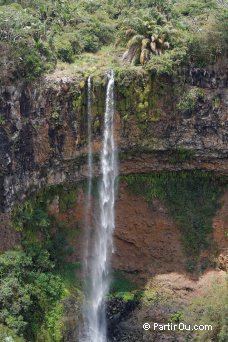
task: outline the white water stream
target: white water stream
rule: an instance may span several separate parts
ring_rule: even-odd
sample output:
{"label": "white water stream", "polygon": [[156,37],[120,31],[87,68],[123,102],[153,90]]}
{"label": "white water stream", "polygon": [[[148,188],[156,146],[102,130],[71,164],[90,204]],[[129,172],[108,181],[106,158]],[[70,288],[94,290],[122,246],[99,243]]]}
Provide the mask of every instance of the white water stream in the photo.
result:
{"label": "white water stream", "polygon": [[92,182],[93,170],[93,166],[92,161],[93,163],[92,156],[92,126],[91,128],[92,122],[92,102],[91,83],[91,79],[89,76],[88,81],[88,88],[87,92],[88,96],[87,101],[88,123],[88,172],[89,170],[88,179],[88,201],[90,206],[91,198],[91,192]]}
{"label": "white water stream", "polygon": [[[92,241],[86,242],[87,248],[92,248],[92,252],[87,250],[86,255],[93,255],[87,261],[87,280],[89,288],[88,296],[85,310],[84,325],[84,338],[80,340],[87,342],[106,342],[107,338],[105,310],[105,297],[109,289],[109,276],[111,256],[113,249],[113,233],[115,226],[115,180],[117,176],[117,166],[116,149],[114,137],[114,76],[112,70],[108,75],[108,82],[106,92],[106,99],[104,121],[103,143],[101,155],[101,180],[99,190],[99,217],[94,234],[89,234]],[[88,165],[89,169],[88,190],[88,201],[91,201],[92,169],[91,132],[91,81],[89,78],[88,83],[88,120],[89,148]],[[88,203],[87,206],[92,207]]]}
{"label": "white water stream", "polygon": [[87,192],[87,200],[85,209],[85,218],[86,232],[85,236],[84,267],[84,273],[87,278],[89,273],[88,265],[90,245],[91,223],[91,219],[92,215],[91,214],[92,210],[91,199],[92,181],[93,173],[93,166],[92,143],[92,102],[91,81],[91,77],[89,77],[87,83],[87,120],[88,148],[88,156],[87,161],[88,169]]}

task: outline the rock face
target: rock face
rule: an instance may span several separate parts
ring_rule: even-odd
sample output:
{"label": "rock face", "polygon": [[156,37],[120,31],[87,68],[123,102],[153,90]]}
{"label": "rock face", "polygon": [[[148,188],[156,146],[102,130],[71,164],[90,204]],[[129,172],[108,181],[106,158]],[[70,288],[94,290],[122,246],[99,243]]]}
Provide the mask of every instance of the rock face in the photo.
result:
{"label": "rock face", "polygon": [[[125,71],[116,74],[116,136],[120,152],[120,173],[143,172],[166,169],[172,170],[189,169],[200,169],[211,170],[224,174],[228,173],[227,149],[228,131],[228,94],[226,69],[220,70],[218,75],[213,71],[197,71],[193,69],[189,75],[187,83],[166,77],[152,77],[142,72]],[[86,177],[87,173],[86,161],[87,143],[86,90],[86,80],[75,78],[56,80],[48,77],[33,84],[19,84],[12,86],[2,86],[0,90],[0,166],[1,170],[0,183],[0,208],[2,212],[9,211],[13,204],[39,188],[54,184],[77,181]],[[95,76],[93,80],[93,148],[95,154],[99,152],[102,131],[106,78]],[[98,165],[94,174],[99,173]],[[193,88],[195,94],[191,99]]]}
{"label": "rock face", "polygon": [[62,322],[64,327],[63,332],[63,337],[62,342],[78,341],[78,325],[81,313],[82,301],[79,300],[78,296],[74,297],[72,294],[71,296],[67,298],[64,302],[64,317],[63,322]]}
{"label": "rock face", "polygon": [[[131,317],[133,312],[139,305],[139,301],[136,300],[126,301],[121,298],[116,297],[107,301],[106,306],[107,327],[108,337],[108,342],[121,341],[142,341],[142,333],[141,329],[135,329],[131,326],[126,327],[127,320]],[[127,330],[127,335],[126,333]]]}
{"label": "rock face", "polygon": [[1,214],[0,217],[0,234],[1,238],[0,239],[0,250],[1,252],[6,251],[16,246],[20,245],[21,242],[20,233],[15,231],[14,227],[12,227],[12,223],[10,220],[8,215],[6,214]]}
{"label": "rock face", "polygon": [[[74,95],[72,93],[74,86],[74,81],[71,88],[61,81],[59,84],[49,83],[46,81],[45,85],[41,83],[28,86],[21,84],[14,86],[3,87],[1,90],[0,111],[3,122],[0,128],[1,154],[0,153],[2,174],[1,179],[1,210],[8,209],[16,199],[16,196],[23,197],[29,189],[40,187],[46,184],[60,183],[66,180],[66,172],[72,173],[77,173],[77,166],[72,164],[78,164],[79,149],[81,145],[81,131],[83,128],[83,120],[76,115],[83,116],[83,104],[80,112],[76,113],[73,109],[73,105]],[[75,87],[75,92],[79,91]],[[65,162],[68,166],[63,165]]]}
{"label": "rock face", "polygon": [[147,204],[143,198],[132,194],[123,185],[120,190],[116,211],[115,249],[115,253],[113,257],[113,267],[117,269],[124,270],[128,272],[137,272],[142,275],[148,274],[168,273],[174,271],[183,272],[185,259],[182,247],[181,235],[179,230],[170,217],[168,210],[158,201],[154,201],[152,206]]}
{"label": "rock face", "polygon": [[[179,228],[174,220],[168,208],[159,200],[155,200],[150,204],[141,196],[132,193],[127,184],[120,182],[119,187],[119,194],[116,203],[116,225],[114,233],[114,241],[115,251],[112,257],[112,268],[116,270],[120,270],[137,277],[137,281],[141,284],[145,284],[148,278],[162,274],[167,276],[173,272],[180,274],[187,274],[186,267],[188,263],[188,259],[183,246],[183,236]],[[207,267],[214,265],[223,270],[226,270],[227,264],[228,239],[225,238],[227,227],[227,216],[228,192],[225,191],[220,201],[221,203],[213,220],[213,230],[210,238],[212,247],[202,251],[198,258],[199,269],[196,269],[196,274],[188,274],[189,277],[197,278],[206,270],[202,266],[206,257],[210,262]],[[84,251],[86,241],[84,233],[87,229],[83,215],[85,214],[86,197],[82,191],[78,191],[77,195],[77,199],[74,206],[64,213],[59,213],[58,208],[53,208],[53,204],[50,202],[50,212],[65,226],[65,230],[70,237],[66,240],[72,248],[72,254],[68,257],[70,261],[74,263],[80,261]],[[96,215],[93,215],[91,222],[96,222]],[[92,254],[88,256],[93,258]]]}

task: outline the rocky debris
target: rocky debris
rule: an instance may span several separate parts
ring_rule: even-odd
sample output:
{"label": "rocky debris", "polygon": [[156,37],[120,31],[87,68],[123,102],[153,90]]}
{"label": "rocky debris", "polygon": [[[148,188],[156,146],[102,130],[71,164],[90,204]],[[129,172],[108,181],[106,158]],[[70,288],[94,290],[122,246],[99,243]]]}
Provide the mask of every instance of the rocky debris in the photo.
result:
{"label": "rocky debris", "polygon": [[[139,301],[133,300],[125,301],[123,298],[117,297],[107,300],[106,305],[107,326],[108,334],[108,342],[123,341],[129,341],[129,330],[131,329],[132,333],[132,337],[131,341],[137,341],[137,331],[135,332],[132,326],[127,325],[127,321],[139,304]],[[125,340],[124,333],[127,329],[128,333]]]}
{"label": "rocky debris", "polygon": [[217,261],[218,268],[227,272],[228,270],[228,249],[225,250],[225,251],[218,256]]}
{"label": "rocky debris", "polygon": [[[109,331],[109,342],[178,342],[191,341],[195,340],[193,336],[189,335],[189,331],[167,330],[162,331],[154,328],[154,322],[162,325],[173,322],[175,324],[181,322],[181,317],[174,320],[170,317],[182,312],[184,307],[186,308],[196,297],[204,297],[212,286],[226,284],[226,272],[213,270],[206,273],[198,280],[189,279],[187,275],[173,274],[162,274],[152,279],[150,284],[147,285],[149,290],[155,291],[156,295],[152,301],[147,301],[143,294],[139,304],[120,319],[120,315]],[[117,315],[119,309],[121,314],[124,310],[124,304],[122,299],[117,299],[109,304],[110,310]],[[150,330],[143,330],[143,323],[150,323]]]}
{"label": "rocky debris", "polygon": [[149,342],[156,341],[158,342],[163,341],[183,342],[184,338],[175,334],[177,333],[156,331],[151,328],[150,330],[146,331],[143,328],[143,324],[149,319],[154,322],[159,322],[163,324],[167,323],[171,314],[175,312],[176,306],[169,303],[163,304],[151,304],[144,307],[142,303],[131,301],[127,302],[120,298],[115,298],[107,303],[108,327],[108,342],[141,342],[145,341]]}
{"label": "rocky debris", "polygon": [[192,85],[204,88],[208,88],[215,89],[219,87],[226,87],[228,83],[228,78],[221,78],[217,76],[216,75],[214,71],[212,71],[210,72],[202,68],[191,68],[189,74],[191,79],[191,83]]}

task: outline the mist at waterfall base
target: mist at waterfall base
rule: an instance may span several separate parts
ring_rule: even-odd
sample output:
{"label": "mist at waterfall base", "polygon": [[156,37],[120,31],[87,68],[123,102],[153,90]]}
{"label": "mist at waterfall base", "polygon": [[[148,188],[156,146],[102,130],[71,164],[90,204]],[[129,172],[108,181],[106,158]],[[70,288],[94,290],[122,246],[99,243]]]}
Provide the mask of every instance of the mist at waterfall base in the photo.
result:
{"label": "mist at waterfall base", "polygon": [[[86,240],[85,243],[86,248],[84,258],[84,268],[86,283],[86,297],[84,307],[83,328],[83,332],[80,337],[81,342],[107,342],[107,334],[105,308],[105,298],[109,289],[109,279],[111,256],[113,249],[113,232],[115,228],[115,181],[118,173],[117,162],[117,155],[114,137],[114,113],[115,109],[114,92],[114,75],[112,70],[107,75],[108,79],[106,93],[104,120],[104,126],[102,148],[100,161],[101,163],[101,177],[99,187],[99,202],[97,206],[92,205],[91,201],[92,177],[93,172],[92,153],[92,128],[91,130],[92,115],[91,78],[88,79],[87,109],[88,117],[88,161],[89,175],[87,187],[86,223],[88,231],[85,235]],[[91,212],[92,208],[96,208],[98,220],[93,229],[92,227]]]}

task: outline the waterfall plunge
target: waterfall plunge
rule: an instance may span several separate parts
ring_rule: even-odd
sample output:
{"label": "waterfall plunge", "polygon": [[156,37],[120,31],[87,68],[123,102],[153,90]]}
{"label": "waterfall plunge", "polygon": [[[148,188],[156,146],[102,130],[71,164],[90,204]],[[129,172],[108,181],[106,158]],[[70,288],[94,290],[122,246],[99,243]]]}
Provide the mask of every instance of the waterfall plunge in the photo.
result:
{"label": "waterfall plunge", "polygon": [[[109,274],[111,254],[113,250],[113,243],[112,238],[115,225],[115,214],[114,210],[115,200],[115,181],[117,174],[117,164],[116,151],[114,137],[114,76],[112,70],[108,75],[108,81],[106,93],[106,103],[104,121],[103,143],[101,155],[101,167],[102,177],[99,190],[99,218],[95,233],[93,237],[92,245],[93,251],[93,258],[87,262],[87,273],[90,290],[89,289],[88,302],[86,306],[84,328],[86,337],[83,340],[87,342],[107,342],[106,329],[105,306],[105,297],[109,288]],[[91,146],[91,85],[89,78],[88,83],[88,123],[90,128],[88,130],[89,136],[89,145]],[[89,147],[90,157],[88,157],[88,164],[91,176],[88,181],[88,194],[91,198],[92,161],[91,152],[91,148]],[[86,245],[90,248],[90,242]]]}
{"label": "waterfall plunge", "polygon": [[93,172],[92,147],[91,143],[92,137],[92,130],[91,126],[92,122],[92,108],[91,89],[91,79],[89,76],[88,81],[88,93],[87,91],[88,96],[87,101],[88,121],[88,172],[89,170],[88,179],[88,200],[87,207],[88,205],[88,210],[90,210],[91,202],[91,194],[92,180]]}
{"label": "waterfall plunge", "polygon": [[88,156],[87,160],[88,170],[87,193],[87,199],[85,215],[85,223],[87,230],[86,229],[85,239],[85,243],[84,268],[84,273],[88,278],[89,271],[88,267],[88,263],[90,244],[91,222],[91,213],[92,209],[91,200],[92,180],[93,174],[93,168],[92,145],[92,106],[91,83],[91,77],[89,77],[87,83],[87,122],[88,126],[87,130],[88,138]]}

